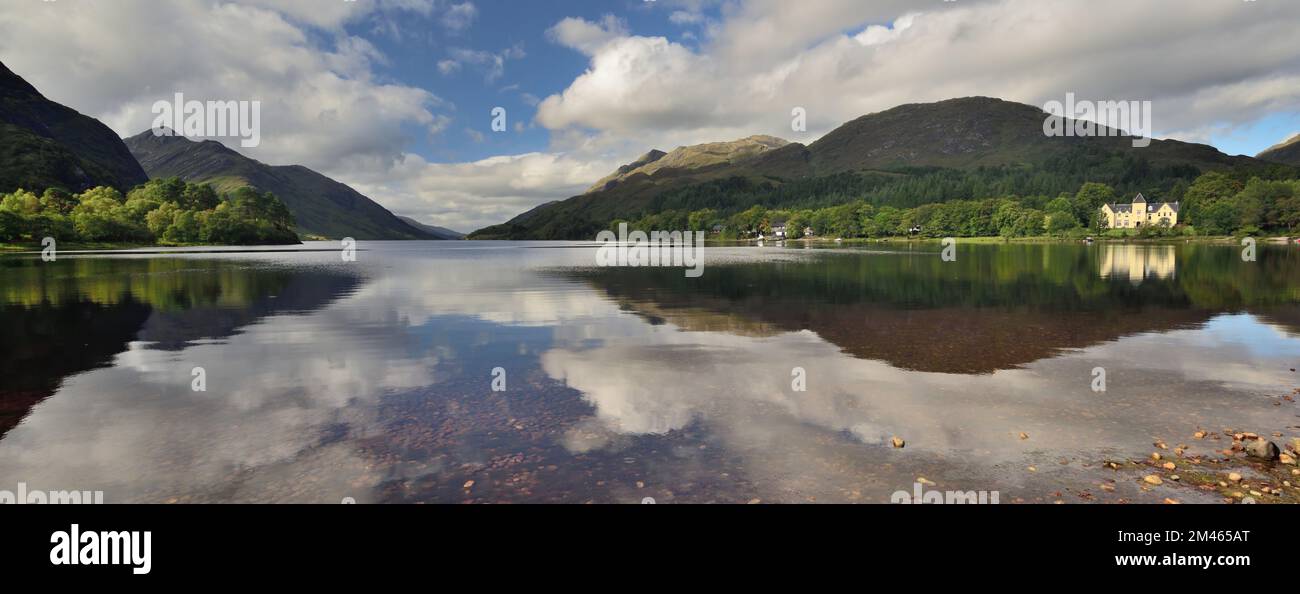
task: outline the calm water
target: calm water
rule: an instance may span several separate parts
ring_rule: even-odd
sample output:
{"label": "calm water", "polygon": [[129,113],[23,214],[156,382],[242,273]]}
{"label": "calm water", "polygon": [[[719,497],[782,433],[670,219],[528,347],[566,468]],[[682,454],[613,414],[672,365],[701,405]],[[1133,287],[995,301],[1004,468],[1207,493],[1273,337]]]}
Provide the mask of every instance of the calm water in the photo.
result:
{"label": "calm water", "polygon": [[[103,490],[108,502],[574,502],[884,502],[922,477],[940,489],[998,490],[1003,501],[1197,500],[1198,493],[1173,485],[1147,490],[1126,479],[1104,494],[1096,487],[1113,475],[1102,460],[1147,457],[1155,440],[1184,441],[1199,427],[1300,435],[1300,409],[1282,398],[1300,384],[1292,369],[1300,362],[1300,249],[1261,246],[1258,262],[1244,262],[1230,246],[960,245],[957,262],[942,262],[936,244],[867,249],[708,248],[704,277],[688,280],[679,269],[595,269],[592,247],[573,244],[370,242],[352,263],[342,263],[332,243],[299,253],[62,256],[52,264],[28,256],[0,255],[0,488]],[[192,391],[193,368],[205,368],[206,392]],[[1093,391],[1093,369],[1106,370],[1106,392]],[[805,371],[806,392],[791,389],[795,367]],[[494,368],[504,371],[505,391],[493,391]],[[905,449],[890,447],[892,435],[906,439]]]}

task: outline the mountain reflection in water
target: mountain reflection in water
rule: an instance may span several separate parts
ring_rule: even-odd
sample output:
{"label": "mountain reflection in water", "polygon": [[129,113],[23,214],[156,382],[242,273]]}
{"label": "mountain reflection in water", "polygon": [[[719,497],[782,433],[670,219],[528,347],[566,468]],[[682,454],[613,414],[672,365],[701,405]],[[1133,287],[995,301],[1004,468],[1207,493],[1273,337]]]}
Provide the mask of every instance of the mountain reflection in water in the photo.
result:
{"label": "mountain reflection in water", "polygon": [[[1236,248],[1216,246],[959,245],[957,262],[943,262],[928,245],[849,250],[708,248],[704,277],[688,280],[679,269],[594,268],[593,246],[493,242],[365,243],[356,263],[341,263],[336,253],[125,256],[40,260],[0,258],[0,326],[9,338],[0,354],[0,480],[36,488],[105,490],[107,501],[175,501],[568,502],[842,501],[884,502],[922,476],[944,488],[1002,491],[1002,502],[1055,500],[1063,490],[1086,501],[1101,498],[1101,459],[1146,456],[1153,439],[1185,440],[1198,426],[1295,433],[1295,407],[1276,405],[1297,384],[1292,369],[1300,355],[1300,260],[1295,249],[1261,247],[1258,262],[1243,263]],[[1199,495],[1145,490],[1121,480],[1105,498],[1143,501]],[[208,392],[190,391],[190,370],[197,365],[207,370]],[[1089,389],[1095,366],[1108,371],[1108,391]],[[793,367],[806,370],[807,392],[791,390]],[[507,391],[490,388],[496,367],[506,370]],[[886,443],[895,434],[908,440],[902,451]]]}

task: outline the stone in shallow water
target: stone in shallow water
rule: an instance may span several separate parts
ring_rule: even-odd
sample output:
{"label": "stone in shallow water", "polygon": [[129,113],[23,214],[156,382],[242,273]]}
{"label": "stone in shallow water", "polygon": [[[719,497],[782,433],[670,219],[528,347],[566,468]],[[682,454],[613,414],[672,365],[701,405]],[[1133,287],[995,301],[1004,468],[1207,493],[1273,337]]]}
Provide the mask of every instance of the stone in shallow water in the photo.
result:
{"label": "stone in shallow water", "polygon": [[1277,445],[1270,441],[1263,439],[1256,439],[1246,446],[1246,453],[1252,457],[1268,460],[1274,460],[1279,458],[1280,451]]}

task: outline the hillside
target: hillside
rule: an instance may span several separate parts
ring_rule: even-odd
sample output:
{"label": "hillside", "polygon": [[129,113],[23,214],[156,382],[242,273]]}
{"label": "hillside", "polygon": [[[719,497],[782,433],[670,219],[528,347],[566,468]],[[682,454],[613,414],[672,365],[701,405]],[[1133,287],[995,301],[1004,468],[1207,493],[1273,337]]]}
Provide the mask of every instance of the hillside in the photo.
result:
{"label": "hillside", "polygon": [[48,188],[57,187],[74,192],[101,185],[111,186],[124,191],[148,180],[145,172],[113,131],[97,120],[47,99],[22,78],[0,63],[0,192],[9,192],[19,188],[40,192]]}
{"label": "hillside", "polygon": [[[981,183],[1014,193],[1074,191],[1082,181],[1106,181],[1118,187],[1151,190],[1170,185],[1177,179],[1189,181],[1201,172],[1261,164],[1253,158],[1226,155],[1209,146],[1169,140],[1153,140],[1148,148],[1133,148],[1129,137],[1048,137],[1043,134],[1044,111],[1036,107],[981,96],[924,104],[910,104],[853,119],[810,145],[770,142],[738,159],[698,160],[686,167],[665,166],[672,153],[621,168],[585,194],[540,207],[508,222],[474,232],[470,239],[585,239],[616,218],[632,219],[672,208],[737,210],[756,203],[755,197],[765,197],[771,207],[789,199],[822,204],[835,200],[833,192],[878,193],[896,197],[897,205],[914,206],[919,203],[975,196],[905,195],[926,176],[979,176],[980,180],[961,180],[951,185],[979,187]],[[752,139],[677,149],[683,154],[709,154],[711,145],[752,143]]]}
{"label": "hillside", "polygon": [[398,215],[398,219],[414,227],[432,235],[438,239],[449,240],[460,240],[465,238],[465,234],[446,228],[425,224],[409,217]]}
{"label": "hillside", "polygon": [[673,178],[684,177],[694,182],[715,177],[714,172],[729,175],[735,168],[753,164],[772,151],[790,145],[788,141],[770,136],[757,135],[735,141],[710,143],[681,147],[667,153],[657,150],[652,150],[632,163],[622,166],[614,173],[599,181],[589,189],[587,193],[611,190],[622,185],[639,183],[660,184],[671,183]]}
{"label": "hillside", "polygon": [[270,166],[249,158],[215,141],[195,142],[179,136],[155,136],[151,130],[125,140],[127,146],[151,178],[178,177],[187,182],[212,184],[220,192],[228,192],[242,186],[250,186],[273,193],[284,202],[296,219],[299,233],[338,239],[344,237],[378,240],[441,239],[403,221],[382,206],[347,186],[302,166]]}
{"label": "hillside", "polygon": [[1289,139],[1262,152],[1256,157],[1259,159],[1294,166],[1300,166],[1300,134],[1296,134]]}

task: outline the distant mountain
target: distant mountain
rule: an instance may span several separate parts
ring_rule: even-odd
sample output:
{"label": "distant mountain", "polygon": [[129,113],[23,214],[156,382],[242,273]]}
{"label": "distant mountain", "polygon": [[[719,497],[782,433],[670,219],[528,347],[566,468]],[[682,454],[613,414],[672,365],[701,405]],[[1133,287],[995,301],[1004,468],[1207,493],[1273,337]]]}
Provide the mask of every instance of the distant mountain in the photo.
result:
{"label": "distant mountain", "polygon": [[197,142],[178,136],[157,136],[150,130],[125,140],[126,145],[151,178],[178,177],[187,182],[210,183],[220,192],[228,192],[243,186],[250,186],[273,193],[284,202],[296,219],[299,233],[337,239],[344,237],[378,240],[439,239],[435,235],[405,222],[380,205],[349,187],[303,166],[273,166],[248,158],[216,141]]}
{"label": "distant mountain", "polygon": [[970,97],[923,104],[909,104],[853,119],[807,147],[809,160],[815,173],[822,174],[859,170],[881,170],[918,166],[966,169],[983,166],[1013,165],[1039,163],[1079,147],[1141,157],[1154,164],[1189,164],[1202,169],[1216,169],[1251,163],[1251,158],[1227,156],[1211,146],[1168,140],[1153,140],[1149,147],[1132,147],[1132,138],[1124,136],[1050,137],[1042,133],[1046,113],[1038,107],[988,97]]}
{"label": "distant mountain", "polygon": [[439,239],[450,240],[460,240],[465,238],[465,234],[441,227],[425,224],[409,217],[398,215],[398,218],[404,222],[434,236]]}
{"label": "distant mountain", "polygon": [[109,128],[97,120],[47,99],[22,78],[0,63],[0,192],[10,192],[18,188],[39,192],[54,186],[75,192],[106,184],[124,191],[147,181],[147,175],[119,137]]}
{"label": "distant mountain", "polygon": [[1300,134],[1296,134],[1289,139],[1270,148],[1260,153],[1257,158],[1262,160],[1296,166],[1300,166]]}
{"label": "distant mountain", "polygon": [[851,120],[808,146],[771,137],[756,136],[729,143],[717,143],[680,148],[668,154],[655,150],[601,180],[585,194],[539,207],[506,223],[471,232],[470,239],[587,239],[615,218],[632,219],[668,208],[663,198],[675,191],[710,184],[759,185],[776,187],[798,181],[811,182],[845,174],[870,174],[885,178],[902,179],[937,169],[967,172],[989,167],[1032,168],[1052,167],[1055,174],[1067,169],[1072,176],[1090,178],[1104,168],[1112,175],[1117,167],[1179,176],[1262,163],[1249,157],[1225,155],[1211,146],[1168,140],[1153,140],[1149,146],[1135,149],[1127,136],[1049,137],[1042,132],[1046,113],[1037,107],[987,97],[971,97],[924,104],[910,104]]}

